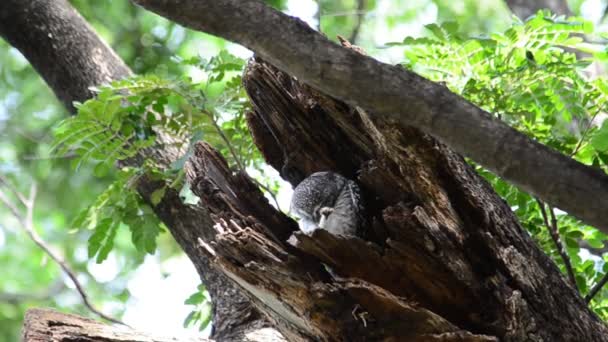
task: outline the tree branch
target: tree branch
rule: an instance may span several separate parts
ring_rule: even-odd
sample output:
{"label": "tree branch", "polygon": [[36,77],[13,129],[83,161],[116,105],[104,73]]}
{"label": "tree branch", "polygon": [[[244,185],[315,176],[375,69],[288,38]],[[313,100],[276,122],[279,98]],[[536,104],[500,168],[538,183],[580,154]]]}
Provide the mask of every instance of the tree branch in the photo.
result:
{"label": "tree branch", "polygon": [[358,37],[364,19],[365,13],[366,0],[357,0],[356,19],[355,25],[349,37],[349,41],[354,44],[356,44],[356,41]]}
{"label": "tree branch", "polygon": [[[217,117],[216,113],[210,112],[204,112],[209,118],[214,128],[220,137],[226,145],[230,153],[235,161],[240,172],[246,173],[246,169],[245,166],[237,152],[235,150],[230,140],[226,135],[218,123],[216,117]],[[252,180],[268,194],[273,200],[277,209],[280,211],[282,211],[276,196],[269,187],[256,179],[252,177]]]}
{"label": "tree branch", "polygon": [[601,279],[590,291],[585,297],[585,301],[588,303],[592,300],[595,295],[599,292],[608,281],[608,271]]}
{"label": "tree branch", "polygon": [[559,235],[559,231],[557,225],[557,221],[553,210],[550,206],[549,210],[551,217],[551,225],[548,219],[547,214],[544,203],[538,199],[536,199],[539,206],[544,223],[547,229],[563,262],[567,272],[568,277],[571,283],[575,289],[578,289],[575,276],[572,267],[570,259],[562,243]]}
{"label": "tree branch", "polygon": [[584,221],[608,233],[608,187],[608,175],[599,170],[584,165],[531,139],[440,85],[432,82],[402,68],[385,64],[333,43],[301,21],[276,11],[258,0],[171,1],[167,0],[132,0],[138,4],[187,27],[213,34],[244,45],[284,71],[323,92],[369,111],[371,116],[396,121],[403,127],[413,126],[433,136],[524,190]]}
{"label": "tree branch", "polygon": [[[68,110],[74,113],[73,101],[83,102],[95,95],[90,88],[125,76],[130,74],[130,70],[118,56],[95,33],[92,29],[71,6],[64,6],[63,1],[51,1],[43,4],[39,1],[28,1],[27,7],[31,11],[19,11],[26,5],[19,5],[12,1],[5,1],[0,8],[0,35],[23,54],[51,88],[59,99]],[[61,40],[67,37],[80,44],[69,47],[69,52],[64,51],[65,46]],[[61,25],[43,25],[49,22],[61,22]],[[29,23],[25,27],[22,23]],[[9,9],[12,5],[16,7]]]}
{"label": "tree branch", "polygon": [[55,262],[70,279],[74,285],[84,304],[92,313],[110,322],[125,325],[123,322],[105,314],[95,307],[91,302],[83,286],[82,286],[75,273],[63,258],[59,254],[54,252],[37,233],[34,227],[33,217],[36,194],[36,184],[32,183],[28,199],[17,191],[4,177],[0,176],[0,183],[4,184],[18,194],[18,198],[22,199],[25,207],[25,215],[21,214],[16,207],[11,203],[9,199],[1,189],[0,192],[0,201],[9,208],[13,215],[17,220],[21,227],[35,244],[48,256]]}
{"label": "tree branch", "polygon": [[[93,320],[73,315],[61,313],[50,309],[32,309],[27,311],[22,332],[22,342],[56,342],[89,341],[120,342],[128,341],[135,342],[177,342],[178,339],[147,334],[130,329],[118,329],[98,322]],[[185,338],[178,340],[182,342],[203,342],[212,340],[204,339]]]}

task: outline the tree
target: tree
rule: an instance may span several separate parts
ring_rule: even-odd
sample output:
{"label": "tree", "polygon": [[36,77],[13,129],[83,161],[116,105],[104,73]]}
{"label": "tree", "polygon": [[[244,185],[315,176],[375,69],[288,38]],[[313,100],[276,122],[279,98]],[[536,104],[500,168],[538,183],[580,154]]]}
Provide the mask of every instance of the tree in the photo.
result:
{"label": "tree", "polygon": [[[177,22],[240,42],[254,50],[260,56],[248,66],[243,82],[254,107],[246,118],[254,140],[267,161],[294,185],[315,170],[331,169],[361,181],[369,203],[370,242],[316,232],[312,237],[295,233],[296,223],[267,203],[255,182],[242,172],[233,173],[223,156],[206,143],[195,144],[185,173],[193,192],[203,200],[199,206],[185,204],[174,189],[150,173],[137,178],[137,191],[164,223],[196,267],[214,300],[214,338],[221,340],[242,339],[248,332],[271,325],[289,339],[344,339],[478,340],[569,339],[602,340],[607,328],[588,308],[573,287],[565,282],[555,266],[522,229],[512,211],[453,149],[457,150],[542,198],[601,228],[608,227],[601,214],[606,202],[606,175],[563,156],[513,130],[443,87],[405,70],[377,62],[352,48],[337,46],[296,21],[271,10],[259,1],[181,2],[179,8],[163,2],[141,0],[137,2]],[[87,87],[129,75],[129,71],[65,1],[28,3],[10,2],[3,7],[0,34],[23,53],[67,106],[92,96]],[[159,134],[161,145],[146,145],[145,158],[135,154],[121,158],[120,166],[138,166],[148,158],[167,168],[180,159],[179,149],[171,148],[175,136]],[[556,185],[543,182],[548,176],[561,180]],[[100,100],[111,101],[114,94],[102,93]],[[46,44],[50,31],[56,44]],[[64,43],[84,48],[66,50]],[[585,201],[591,195],[597,196],[597,202]],[[493,134],[504,137],[498,141],[489,138]],[[60,85],[81,85],[72,89]]]}

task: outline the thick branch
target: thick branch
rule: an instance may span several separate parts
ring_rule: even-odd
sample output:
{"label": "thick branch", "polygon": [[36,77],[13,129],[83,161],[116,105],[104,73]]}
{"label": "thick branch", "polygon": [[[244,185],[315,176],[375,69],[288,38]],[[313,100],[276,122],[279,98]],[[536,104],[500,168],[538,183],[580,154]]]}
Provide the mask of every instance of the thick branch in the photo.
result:
{"label": "thick branch", "polygon": [[31,309],[26,314],[22,334],[22,342],[62,342],[81,341],[85,342],[89,341],[122,342],[126,341],[135,342],[198,342],[211,341],[207,339],[185,339],[177,340],[173,338],[156,336],[125,328],[118,328],[103,324],[90,319],[68,314],[62,313],[48,309]]}
{"label": "thick branch", "polygon": [[96,34],[74,9],[63,1],[35,1],[5,0],[0,7],[0,35],[23,54],[52,89],[68,110],[74,112],[73,101],[83,102],[94,94],[89,88],[121,78],[130,74],[130,70],[124,63]]}
{"label": "thick branch", "polygon": [[33,218],[34,214],[34,207],[36,195],[36,185],[32,184],[29,197],[27,198],[14,187],[2,176],[0,176],[0,184],[4,184],[4,186],[10,189],[25,207],[25,214],[21,214],[17,208],[4,193],[1,189],[0,192],[0,201],[10,210],[20,226],[35,244],[50,258],[54,261],[69,278],[80,296],[84,304],[91,312],[100,317],[114,323],[125,325],[123,322],[105,314],[97,308],[90,300],[87,293],[75,273],[62,256],[54,251],[50,247],[35,230]]}
{"label": "thick branch", "polygon": [[385,64],[334,44],[299,20],[280,13],[258,0],[218,0],[208,1],[132,0],[144,7],[185,26],[210,33],[244,45],[286,72],[325,93],[369,110],[371,115],[397,121],[402,127],[413,126],[432,135],[507,180],[547,202],[608,233],[608,176],[601,171],[581,164],[556,151],[534,141],[442,86],[401,68]]}

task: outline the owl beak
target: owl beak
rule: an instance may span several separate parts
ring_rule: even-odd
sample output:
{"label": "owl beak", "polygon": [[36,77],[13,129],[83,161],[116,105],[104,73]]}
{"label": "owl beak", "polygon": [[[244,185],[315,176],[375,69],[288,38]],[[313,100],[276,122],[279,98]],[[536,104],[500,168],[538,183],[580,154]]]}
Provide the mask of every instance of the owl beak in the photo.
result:
{"label": "owl beak", "polygon": [[331,214],[333,211],[333,209],[328,207],[324,207],[319,210],[321,215],[319,223],[319,227],[323,229],[325,228],[325,226],[327,219]]}

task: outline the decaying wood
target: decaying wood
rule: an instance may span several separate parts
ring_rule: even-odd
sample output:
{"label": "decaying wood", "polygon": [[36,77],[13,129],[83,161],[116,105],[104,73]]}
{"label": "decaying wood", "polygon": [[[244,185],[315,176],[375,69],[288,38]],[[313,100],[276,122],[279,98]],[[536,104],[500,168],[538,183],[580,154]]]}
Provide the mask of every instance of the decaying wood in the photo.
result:
{"label": "decaying wood", "polygon": [[176,342],[180,341],[187,342],[196,342],[211,341],[206,339],[184,339],[170,338],[155,336],[123,327],[112,326],[105,324],[86,318],[70,314],[61,313],[50,309],[30,309],[26,314],[22,334],[22,342],[97,342],[101,341],[108,342]]}
{"label": "decaying wood", "polygon": [[332,235],[320,230],[309,236],[296,232],[296,223],[272,207],[246,175],[231,172],[223,158],[208,145],[200,143],[189,163],[187,174],[193,190],[211,213],[217,235],[212,242],[201,240],[201,250],[207,254],[215,267],[237,283],[257,307],[290,340],[337,340],[504,341],[606,340],[608,329],[587,307],[576,291],[565,282],[558,269],[522,229],[510,209],[459,155],[429,136],[413,128],[404,129],[390,121],[373,119],[365,112],[323,95],[261,61],[251,61],[243,80],[255,108],[247,117],[255,141],[269,164],[281,172],[282,177],[295,185],[314,171],[333,170],[358,181],[364,192],[369,220],[368,241]]}
{"label": "decaying wood", "polygon": [[405,68],[384,63],[336,44],[298,19],[276,10],[261,0],[131,0],[143,7],[183,26],[218,36],[244,46],[304,83],[347,103],[367,109],[372,117],[396,120],[402,128],[413,126],[439,139],[446,144],[521,189],[603,231],[608,232],[608,175],[595,167],[587,166],[532,139],[441,85],[426,79]]}
{"label": "decaying wood", "polygon": [[212,217],[216,222],[217,235],[214,243],[210,245],[201,240],[202,248],[220,269],[248,292],[251,299],[261,311],[266,313],[271,321],[281,328],[283,334],[292,340],[379,340],[389,338],[413,340],[420,338],[425,340],[482,341],[492,339],[481,336],[475,336],[459,329],[448,321],[408,300],[397,296],[364,280],[351,278],[333,278],[322,264],[296,250],[284,240],[296,229],[295,222],[273,208],[249,178],[243,173],[233,175],[223,158],[207,144],[199,143],[190,162],[189,175],[193,190],[209,208]]}

